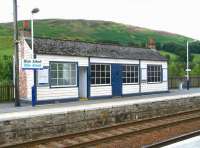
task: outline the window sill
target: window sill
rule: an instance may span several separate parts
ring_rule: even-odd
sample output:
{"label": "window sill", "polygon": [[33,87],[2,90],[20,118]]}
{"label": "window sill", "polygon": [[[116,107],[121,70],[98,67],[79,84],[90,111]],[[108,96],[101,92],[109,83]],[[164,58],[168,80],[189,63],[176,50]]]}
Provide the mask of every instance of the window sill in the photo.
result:
{"label": "window sill", "polygon": [[98,85],[91,85],[91,87],[102,87],[107,86],[111,86],[111,84],[103,84],[105,85],[101,84],[96,84]]}
{"label": "window sill", "polygon": [[66,86],[50,86],[51,89],[62,88],[68,88],[79,87],[76,85],[68,85]]}
{"label": "window sill", "polygon": [[139,85],[139,83],[124,83],[121,85]]}
{"label": "window sill", "polygon": [[159,82],[147,82],[147,84],[159,84],[164,82],[161,81]]}

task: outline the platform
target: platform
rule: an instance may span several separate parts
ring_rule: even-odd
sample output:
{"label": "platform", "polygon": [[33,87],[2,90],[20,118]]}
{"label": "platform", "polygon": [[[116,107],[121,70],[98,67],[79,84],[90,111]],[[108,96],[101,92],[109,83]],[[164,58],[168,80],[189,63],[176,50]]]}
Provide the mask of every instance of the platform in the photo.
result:
{"label": "platform", "polygon": [[108,99],[102,99],[94,100],[82,101],[63,103],[52,104],[40,105],[34,107],[30,106],[32,105],[22,104],[22,107],[14,107],[14,103],[10,103],[0,104],[0,121],[8,120],[11,119],[15,119],[38,116],[43,115],[53,114],[66,113],[71,111],[88,110],[92,110],[105,108],[109,108],[127,105],[134,104],[139,104],[151,102],[162,101],[192,97],[196,97],[200,96],[200,88],[194,88],[189,90],[172,90],[168,93],[153,94],[149,95],[136,96],[128,97],[124,97]]}
{"label": "platform", "polygon": [[197,137],[190,138],[186,140],[185,140],[172,144],[169,145],[162,148],[199,148],[200,146],[200,136],[195,136]]}

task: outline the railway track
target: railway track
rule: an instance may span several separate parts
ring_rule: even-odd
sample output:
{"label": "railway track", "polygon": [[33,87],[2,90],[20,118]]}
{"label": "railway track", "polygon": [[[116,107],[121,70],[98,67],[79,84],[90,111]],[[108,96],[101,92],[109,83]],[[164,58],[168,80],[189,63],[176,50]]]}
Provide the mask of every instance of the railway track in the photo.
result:
{"label": "railway track", "polygon": [[174,114],[165,116],[142,120],[126,123],[115,125],[114,126],[97,129],[83,132],[74,134],[66,135],[58,137],[54,137],[52,138],[35,141],[9,146],[7,147],[22,148],[62,148],[67,147],[71,148],[80,147],[88,147],[97,145],[105,142],[114,140],[119,139],[123,137],[141,134],[173,126],[182,123],[186,123],[188,122],[200,120],[200,109],[194,109],[196,110],[187,111]]}

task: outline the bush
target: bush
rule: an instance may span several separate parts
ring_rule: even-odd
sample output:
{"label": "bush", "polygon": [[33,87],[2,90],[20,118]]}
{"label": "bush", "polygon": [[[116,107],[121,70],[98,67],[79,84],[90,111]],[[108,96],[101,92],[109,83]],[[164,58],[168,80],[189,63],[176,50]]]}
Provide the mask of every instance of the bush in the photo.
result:
{"label": "bush", "polygon": [[13,72],[13,67],[12,56],[8,56],[4,55],[5,56],[0,56],[0,81],[1,83],[11,81],[13,80],[13,74],[12,76]]}

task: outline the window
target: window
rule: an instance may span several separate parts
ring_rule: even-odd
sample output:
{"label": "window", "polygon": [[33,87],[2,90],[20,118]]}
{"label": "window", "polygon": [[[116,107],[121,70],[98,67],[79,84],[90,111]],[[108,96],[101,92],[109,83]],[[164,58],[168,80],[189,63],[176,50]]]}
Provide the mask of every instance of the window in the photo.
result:
{"label": "window", "polygon": [[148,82],[161,82],[162,80],[162,75],[161,77],[162,73],[162,69],[161,65],[148,65],[147,68],[147,76]]}
{"label": "window", "polygon": [[138,83],[139,81],[139,66],[137,65],[123,65],[122,69],[123,75],[123,83],[125,84],[134,83]]}
{"label": "window", "polygon": [[51,62],[50,65],[50,83],[52,87],[60,87],[69,86],[73,86],[77,84],[77,67],[75,63],[63,63],[55,62]]}
{"label": "window", "polygon": [[111,71],[110,64],[91,64],[91,84],[96,85],[96,84],[101,85],[110,84]]}

